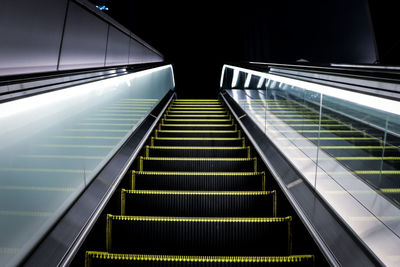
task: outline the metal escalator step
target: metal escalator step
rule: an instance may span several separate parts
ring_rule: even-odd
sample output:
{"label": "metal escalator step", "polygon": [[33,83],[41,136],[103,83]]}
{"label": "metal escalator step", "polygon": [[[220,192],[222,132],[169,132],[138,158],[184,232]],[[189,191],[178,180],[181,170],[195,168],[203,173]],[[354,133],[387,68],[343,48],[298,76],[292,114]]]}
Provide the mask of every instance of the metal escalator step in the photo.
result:
{"label": "metal escalator step", "polygon": [[168,109],[168,111],[176,111],[181,110],[185,111],[202,110],[216,111],[221,110],[225,111],[226,110],[225,107],[206,107],[202,106],[188,107],[170,106]]}
{"label": "metal escalator step", "polygon": [[176,158],[160,157],[156,158],[150,157],[142,157],[142,155],[139,159],[139,171],[186,171],[209,172],[221,172],[228,171],[233,172],[237,171],[246,172],[257,172],[257,158],[182,158],[174,157]]}
{"label": "metal escalator step", "polygon": [[230,119],[232,118],[231,115],[227,114],[185,114],[168,114],[170,115],[164,114],[164,118],[167,119]]}
{"label": "metal escalator step", "polygon": [[172,111],[167,111],[166,114],[167,116],[172,115],[194,115],[228,115],[227,111],[223,110],[174,110]]}
{"label": "metal escalator step", "polygon": [[174,146],[146,146],[146,157],[205,157],[210,158],[214,157],[218,158],[250,158],[251,154],[250,146],[244,147],[215,147],[217,146],[212,147],[198,146],[200,147]]}
{"label": "metal escalator step", "polygon": [[165,255],[124,254],[120,254],[95,251],[87,251],[85,257],[85,267],[110,266],[149,266],[153,267],[200,266],[225,266],[238,266],[245,267],[258,266],[262,267],[267,266],[294,266],[305,267],[314,266],[314,255],[301,255],[279,256],[199,256]]}
{"label": "metal escalator step", "polygon": [[291,232],[290,227],[291,217],[255,218],[224,218],[202,217],[167,217],[145,216],[124,216],[107,214],[106,238],[107,251],[114,253],[163,254],[174,255],[208,255],[212,256],[223,255],[232,256],[236,255],[251,256],[286,256],[291,254]]}
{"label": "metal escalator step", "polygon": [[257,190],[265,190],[266,181],[265,172],[194,172],[166,172],[144,171],[132,171],[131,189],[154,190],[207,190],[224,191]]}
{"label": "metal escalator step", "polygon": [[151,145],[154,146],[186,146],[184,147],[191,146],[241,146],[245,147],[245,139],[236,137],[231,138],[217,137],[156,137],[151,137]]}
{"label": "metal escalator step", "polygon": [[235,138],[240,138],[241,136],[241,131],[239,130],[156,130],[155,133],[155,137],[206,137],[204,138],[211,137]]}
{"label": "metal escalator step", "polygon": [[231,125],[233,124],[233,120],[228,118],[205,118],[207,119],[201,118],[191,118],[187,119],[181,118],[163,118],[160,123],[167,124],[179,124],[183,125],[188,124],[200,124],[198,125],[207,124],[224,124]]}
{"label": "metal escalator step", "polygon": [[198,217],[276,217],[276,191],[173,191],[151,190],[129,190],[121,189],[121,215],[159,216]]}
{"label": "metal escalator step", "polygon": [[225,131],[227,130],[232,131],[236,131],[237,129],[237,125],[233,124],[168,124],[162,123],[160,124],[159,125],[159,130],[191,130],[195,131],[200,130],[211,130],[209,131],[221,130]]}

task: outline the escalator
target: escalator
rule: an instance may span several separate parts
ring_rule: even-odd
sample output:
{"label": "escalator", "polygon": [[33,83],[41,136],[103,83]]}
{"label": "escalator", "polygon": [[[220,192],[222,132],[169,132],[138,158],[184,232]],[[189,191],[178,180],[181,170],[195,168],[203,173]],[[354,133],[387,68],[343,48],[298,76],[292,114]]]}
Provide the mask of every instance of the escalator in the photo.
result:
{"label": "escalator", "polygon": [[224,104],[218,100],[197,100],[183,99],[173,100],[133,165],[130,173],[121,184],[121,188],[114,195],[112,202],[94,227],[73,263],[79,267],[83,264],[81,255],[85,255],[85,266],[279,266],[313,266],[317,257],[315,248],[308,244],[307,238],[301,231],[294,231],[299,223],[297,215],[290,211],[285,203],[281,203],[280,192],[237,123]]}

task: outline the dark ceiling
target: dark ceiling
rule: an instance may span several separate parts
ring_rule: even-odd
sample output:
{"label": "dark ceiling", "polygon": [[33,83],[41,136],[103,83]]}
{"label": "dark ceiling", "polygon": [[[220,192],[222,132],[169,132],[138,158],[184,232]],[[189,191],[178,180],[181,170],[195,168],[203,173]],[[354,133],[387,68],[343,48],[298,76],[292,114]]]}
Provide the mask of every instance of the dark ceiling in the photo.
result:
{"label": "dark ceiling", "polygon": [[251,61],[291,63],[302,58],[316,64],[343,63],[367,63],[400,64],[399,38],[395,30],[390,34],[385,33],[388,25],[393,26],[397,23],[395,15],[399,10],[392,4],[377,0],[307,0],[303,1],[287,0],[207,1],[183,1],[135,0],[128,1],[106,0],[91,0],[106,3],[111,9],[107,12],[162,53],[166,60],[174,64],[178,92],[181,97],[214,97],[218,88],[221,66],[227,62]]}

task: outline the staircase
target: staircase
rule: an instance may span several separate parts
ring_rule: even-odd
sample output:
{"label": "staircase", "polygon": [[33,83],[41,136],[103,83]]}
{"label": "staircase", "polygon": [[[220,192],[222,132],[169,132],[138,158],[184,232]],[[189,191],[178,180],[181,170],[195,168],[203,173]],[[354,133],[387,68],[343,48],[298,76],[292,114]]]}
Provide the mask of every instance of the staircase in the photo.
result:
{"label": "staircase", "polygon": [[137,168],[132,171],[130,188],[121,189],[121,209],[106,217],[106,237],[105,251],[86,251],[85,266],[281,266],[314,266],[314,255],[292,255],[291,217],[277,217],[277,200],[276,191],[266,191],[266,174],[258,169],[257,160],[242,133],[224,105],[218,100],[182,100],[173,101],[167,110],[145,149],[138,160]]}

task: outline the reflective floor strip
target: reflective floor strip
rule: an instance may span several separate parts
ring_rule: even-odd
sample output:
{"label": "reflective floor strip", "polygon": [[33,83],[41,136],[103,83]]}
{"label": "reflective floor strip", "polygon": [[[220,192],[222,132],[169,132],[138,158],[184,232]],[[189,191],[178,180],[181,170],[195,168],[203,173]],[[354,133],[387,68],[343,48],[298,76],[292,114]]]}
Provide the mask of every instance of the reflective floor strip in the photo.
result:
{"label": "reflective floor strip", "polygon": [[15,216],[19,216],[36,217],[49,217],[53,215],[53,213],[49,212],[28,211],[16,211],[4,210],[0,210],[0,215]]}
{"label": "reflective floor strip", "polygon": [[115,123],[78,123],[78,125],[93,126],[126,126],[130,127],[136,125],[136,123],[119,124]]}
{"label": "reflective floor strip", "polygon": [[69,192],[73,192],[77,190],[76,188],[62,187],[49,187],[31,186],[14,186],[0,185],[0,190],[12,190],[19,191],[17,190],[27,191],[52,191]]}
{"label": "reflective floor strip", "polygon": [[74,132],[119,132],[126,133],[130,131],[128,130],[112,129],[65,129],[65,131]]}
{"label": "reflective floor strip", "polygon": [[105,149],[110,149],[115,147],[116,146],[100,145],[80,145],[62,144],[40,144],[37,146],[42,147],[59,148],[88,148]]}
{"label": "reflective floor strip", "polygon": [[67,159],[90,159],[94,160],[103,159],[106,157],[104,156],[93,156],[75,155],[48,155],[42,154],[44,155],[38,154],[27,154],[25,155],[19,155],[19,157],[24,158],[44,158]]}
{"label": "reflective floor strip", "polygon": [[118,137],[102,136],[52,136],[52,138],[67,139],[96,139],[115,140],[119,140],[123,138],[123,136]]}
{"label": "reflective floor strip", "polygon": [[55,173],[89,173],[93,172],[90,170],[72,169],[56,169],[38,168],[0,168],[0,172],[2,171],[6,171],[25,172],[36,172]]}

